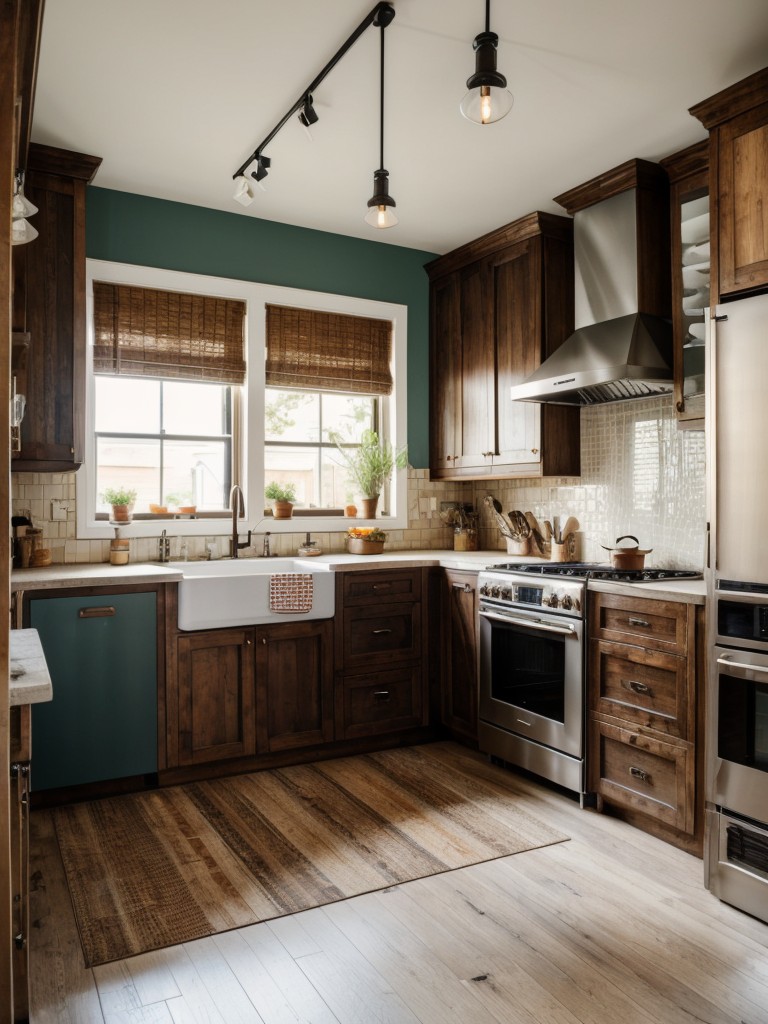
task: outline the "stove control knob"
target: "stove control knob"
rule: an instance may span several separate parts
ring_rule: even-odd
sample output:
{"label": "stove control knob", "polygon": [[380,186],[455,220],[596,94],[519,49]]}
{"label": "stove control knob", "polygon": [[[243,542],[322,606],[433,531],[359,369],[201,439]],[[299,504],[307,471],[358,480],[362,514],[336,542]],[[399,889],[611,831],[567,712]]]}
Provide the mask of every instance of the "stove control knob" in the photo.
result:
{"label": "stove control knob", "polygon": [[492,597],[497,598],[500,596],[500,592],[501,588],[497,585],[491,586],[490,592]]}
{"label": "stove control knob", "polygon": [[501,588],[500,595],[501,598],[507,600],[512,600],[512,588],[509,586],[505,586]]}
{"label": "stove control knob", "polygon": [[547,607],[551,606],[552,602],[552,600],[549,595],[544,595],[542,598],[542,604]]}
{"label": "stove control knob", "polygon": [[550,607],[556,608],[560,605],[560,600],[557,594],[552,594],[549,603]]}
{"label": "stove control knob", "polygon": [[573,607],[575,611],[580,611],[581,609],[581,602],[579,598],[575,597],[573,600]]}
{"label": "stove control knob", "polygon": [[481,596],[487,596],[489,592],[488,584],[484,584],[479,588],[479,592]]}
{"label": "stove control knob", "polygon": [[561,603],[561,607],[567,610],[571,609],[573,605],[573,601],[570,595],[567,594],[563,596]]}

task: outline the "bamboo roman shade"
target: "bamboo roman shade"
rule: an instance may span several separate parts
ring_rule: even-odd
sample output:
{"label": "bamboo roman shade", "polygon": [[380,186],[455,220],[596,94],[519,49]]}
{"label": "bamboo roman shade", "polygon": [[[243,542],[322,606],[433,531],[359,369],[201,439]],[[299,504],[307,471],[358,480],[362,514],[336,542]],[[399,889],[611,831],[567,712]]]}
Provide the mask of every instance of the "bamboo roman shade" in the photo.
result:
{"label": "bamboo roman shade", "polygon": [[173,292],[94,281],[94,373],[185,379],[236,385],[245,382],[244,330],[246,306],[242,301],[202,295]]}
{"label": "bamboo roman shade", "polygon": [[393,387],[390,364],[391,358],[392,325],[391,321],[267,304],[266,310],[266,383],[271,386],[380,395],[390,395]]}

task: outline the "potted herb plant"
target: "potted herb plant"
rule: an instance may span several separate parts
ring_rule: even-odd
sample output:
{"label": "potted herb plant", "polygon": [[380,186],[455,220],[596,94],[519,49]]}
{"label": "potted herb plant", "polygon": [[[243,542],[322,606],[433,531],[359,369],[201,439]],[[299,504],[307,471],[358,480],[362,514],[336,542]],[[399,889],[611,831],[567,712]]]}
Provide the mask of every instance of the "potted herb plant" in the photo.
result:
{"label": "potted herb plant", "polygon": [[102,495],[102,500],[113,508],[111,518],[113,522],[132,522],[132,516],[133,506],[137,496],[136,490],[123,487],[106,488]]}
{"label": "potted herb plant", "polygon": [[291,483],[282,485],[272,480],[265,489],[265,497],[272,502],[273,516],[276,519],[288,519],[292,517],[293,504],[296,502],[296,494],[295,485]]}
{"label": "potted herb plant", "polygon": [[361,496],[360,509],[362,517],[372,519],[376,517],[377,506],[381,490],[391,477],[394,470],[405,468],[408,463],[407,445],[396,450],[388,439],[380,439],[375,431],[367,430],[363,432],[358,448],[343,446],[341,435],[335,432],[330,435],[331,439],[336,445],[346,465],[350,480]]}
{"label": "potted herb plant", "polygon": [[381,554],[387,537],[385,532],[377,528],[367,528],[353,527],[348,529],[347,544],[348,553],[366,555]]}

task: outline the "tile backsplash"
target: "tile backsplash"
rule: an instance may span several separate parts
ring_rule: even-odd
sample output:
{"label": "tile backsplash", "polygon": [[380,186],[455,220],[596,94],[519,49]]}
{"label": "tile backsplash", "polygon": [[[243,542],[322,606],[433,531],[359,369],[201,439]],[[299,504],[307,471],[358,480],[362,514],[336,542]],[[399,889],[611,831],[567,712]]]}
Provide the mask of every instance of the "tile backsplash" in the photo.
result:
{"label": "tile backsplash", "polygon": [[[705,453],[703,433],[678,430],[671,398],[653,398],[582,409],[581,430],[582,475],[578,478],[457,483],[432,482],[427,469],[408,469],[408,529],[388,531],[388,550],[443,549],[453,546],[452,530],[440,518],[441,502],[471,502],[480,512],[480,547],[506,552],[505,544],[482,500],[489,492],[499,499],[505,512],[513,509],[530,510],[541,520],[575,515],[580,524],[580,558],[602,562],[607,556],[600,544],[611,545],[620,534],[636,535],[641,547],[654,549],[646,564],[701,569],[704,561],[705,523]],[[108,562],[109,540],[77,540],[75,525],[75,479],[73,474],[16,473],[12,475],[12,515],[30,513],[35,525],[43,529],[43,545],[51,548],[53,563]],[[297,533],[273,535],[272,553],[293,555],[307,532],[303,520]],[[131,560],[137,562],[157,559],[157,538],[134,538],[131,542]],[[312,534],[327,553],[345,550],[345,531]],[[186,537],[188,558],[204,556],[205,537]],[[55,500],[65,508],[66,520],[52,521],[50,503]],[[172,537],[172,557],[179,556],[181,538]],[[227,537],[216,538],[219,555],[227,550]],[[172,536],[173,522],[163,522]]]}

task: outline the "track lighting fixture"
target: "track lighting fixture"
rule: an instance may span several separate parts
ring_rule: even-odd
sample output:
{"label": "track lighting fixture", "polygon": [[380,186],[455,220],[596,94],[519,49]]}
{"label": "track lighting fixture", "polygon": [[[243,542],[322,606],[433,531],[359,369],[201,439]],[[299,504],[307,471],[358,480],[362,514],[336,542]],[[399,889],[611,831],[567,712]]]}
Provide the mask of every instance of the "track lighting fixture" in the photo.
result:
{"label": "track lighting fixture", "polygon": [[486,0],[486,20],[485,31],[475,37],[473,45],[476,56],[475,73],[466,80],[468,91],[460,105],[461,113],[470,120],[481,125],[493,123],[505,117],[513,105],[514,98],[507,88],[507,79],[497,69],[497,53],[498,37],[496,33],[490,31],[490,0]]}
{"label": "track lighting fixture", "polygon": [[235,188],[233,198],[242,205],[246,207],[252,204],[254,197],[253,188],[244,175],[241,175],[235,178]]}
{"label": "track lighting fixture", "polygon": [[318,122],[319,117],[313,105],[313,98],[311,94],[306,95],[302,108],[297,116],[300,123],[304,128],[311,140],[310,126]]}
{"label": "track lighting fixture", "polygon": [[379,169],[374,172],[374,193],[367,205],[369,209],[364,219],[370,225],[381,229],[393,226],[399,222],[394,212],[395,201],[389,194],[389,186],[388,171],[384,169],[384,133],[385,47],[385,30],[394,18],[394,9],[390,7],[381,11],[375,24],[380,28],[380,156]]}
{"label": "track lighting fixture", "polygon": [[12,230],[11,235],[12,245],[25,244],[38,237],[38,230],[26,219],[38,212],[38,208],[26,198],[23,191],[24,175],[22,171],[17,170],[14,179],[14,188],[12,204]]}
{"label": "track lighting fixture", "polygon": [[374,25],[382,29],[381,40],[381,168],[374,173],[374,195],[368,204],[373,210],[365,219],[369,222],[385,228],[398,221],[392,212],[395,203],[388,194],[387,171],[383,169],[383,77],[384,29],[395,17],[394,7],[388,2],[378,2],[314,79],[302,92],[298,99],[247,159],[232,176],[235,181],[234,199],[245,206],[250,205],[254,198],[251,183],[246,176],[249,167],[256,161],[256,169],[250,171],[250,177],[263,189],[262,181],[267,176],[271,161],[262,153],[288,121],[296,114],[301,125],[309,132],[310,126],[318,122],[319,118],[313,104],[313,93],[320,84],[368,27]]}

